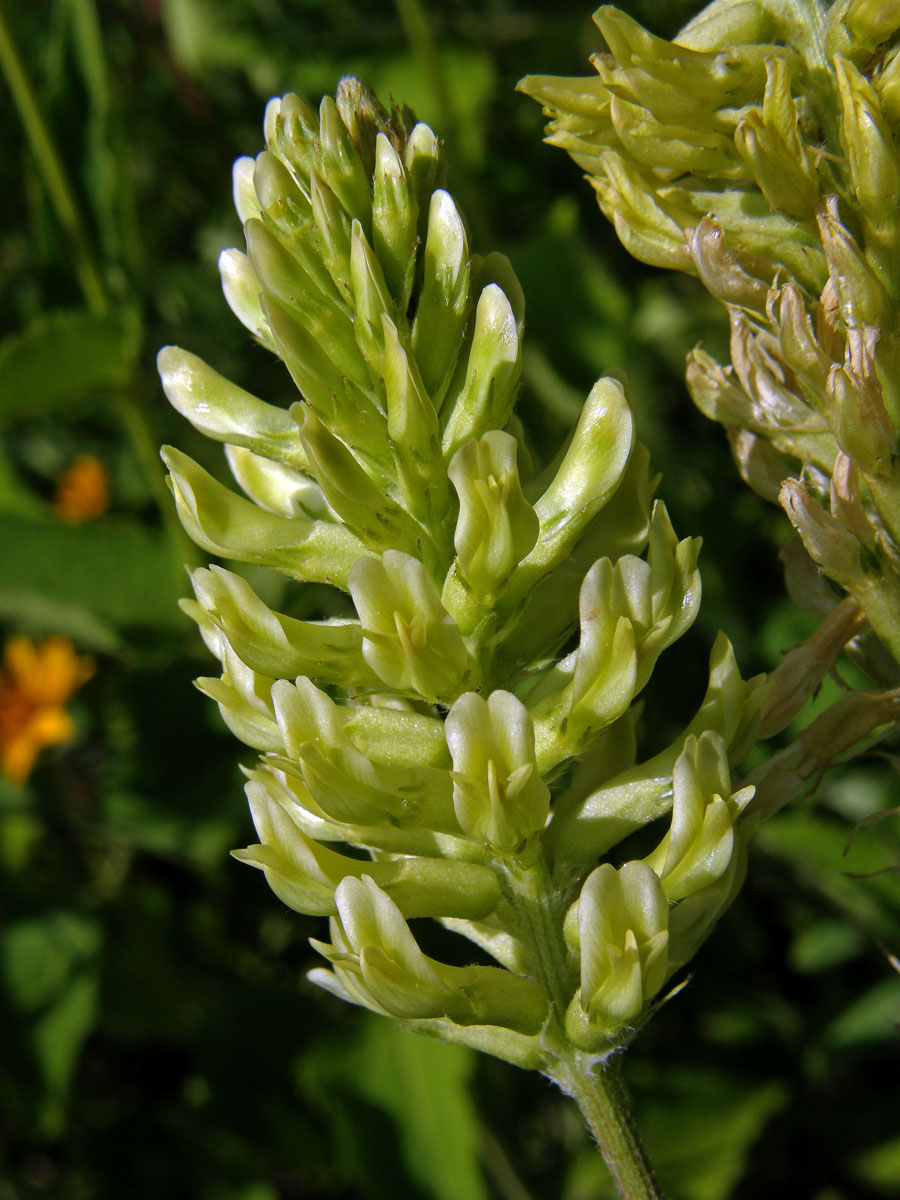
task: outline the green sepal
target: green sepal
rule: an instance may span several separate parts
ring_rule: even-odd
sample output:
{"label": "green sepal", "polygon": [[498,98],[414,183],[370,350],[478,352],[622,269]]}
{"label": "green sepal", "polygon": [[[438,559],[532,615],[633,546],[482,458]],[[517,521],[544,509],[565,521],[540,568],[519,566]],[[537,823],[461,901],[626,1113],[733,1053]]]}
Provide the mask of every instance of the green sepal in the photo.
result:
{"label": "green sepal", "polygon": [[[300,259],[260,220],[251,219],[246,222],[244,229],[250,261],[263,290],[262,307],[279,347],[284,343],[309,362],[309,370],[318,373],[325,380],[337,380],[344,376],[361,388],[371,387],[371,376],[355,336],[354,327],[344,309],[322,294]],[[296,328],[292,333],[287,321]],[[278,328],[273,327],[273,319],[277,320]],[[277,315],[272,301],[278,305]]]}
{"label": "green sepal", "polygon": [[868,584],[863,547],[855,535],[831,515],[812,495],[806,486],[797,479],[785,479],[779,498],[781,505],[797,531],[809,556],[828,576],[847,590],[865,590]]}
{"label": "green sepal", "polygon": [[382,319],[384,344],[383,375],[387,409],[387,427],[399,485],[407,511],[432,529],[440,526],[449,504],[449,496],[440,448],[440,431],[437,415],[423,384],[415,360],[402,345],[394,322],[385,314]]}
{"label": "green sepal", "polygon": [[316,244],[326,268],[340,294],[350,300],[352,293],[350,272],[351,221],[327,183],[314,172],[310,179],[311,209],[316,232]]}
{"label": "green sepal", "polygon": [[848,58],[836,54],[834,64],[842,108],[841,138],[847,158],[851,184],[863,226],[866,256],[888,288],[896,288],[898,280],[897,256],[900,246],[896,215],[900,207],[900,161],[891,129],[885,119],[880,102],[872,86]]}
{"label": "green sepal", "polygon": [[266,107],[264,129],[267,146],[283,160],[297,179],[308,179],[314,165],[314,144],[319,131],[316,115],[304,101],[294,93],[288,93],[283,96],[273,98]]}
{"label": "green sepal", "polygon": [[759,112],[751,110],[738,125],[734,135],[738,151],[750,170],[763,195],[774,210],[787,213],[809,223],[812,219],[814,206],[819,196],[818,182],[805,163],[805,153],[800,159],[776,129],[771,128]]}
{"label": "green sepal", "polygon": [[[253,186],[258,201],[259,213],[264,213],[281,227],[290,227],[311,218],[311,206],[308,191],[303,187],[276,153],[268,149],[261,152],[255,160],[253,171]],[[242,222],[248,218],[242,216]]]}
{"label": "green sepal", "polygon": [[891,329],[896,321],[896,306],[852,235],[841,221],[836,196],[828,196],[819,202],[816,212],[831,283],[839,305],[841,318],[847,327],[856,327],[866,325]]}
{"label": "green sepal", "polygon": [[322,99],[319,111],[319,137],[315,145],[316,167],[319,175],[324,179],[350,218],[358,220],[368,237],[371,233],[372,195],[370,179],[351,136],[339,112],[334,100],[327,96]]}
{"label": "green sepal", "polygon": [[353,705],[344,710],[346,732],[363,752],[378,762],[388,765],[411,766],[424,765],[448,769],[450,762],[444,734],[443,721],[433,716],[427,716],[390,697],[385,704],[374,703]]}
{"label": "green sepal", "polygon": [[354,330],[357,342],[372,373],[378,378],[383,376],[384,341],[383,318],[396,319],[397,315],[381,265],[364,234],[360,223],[354,219],[351,228],[350,274],[355,307]]}

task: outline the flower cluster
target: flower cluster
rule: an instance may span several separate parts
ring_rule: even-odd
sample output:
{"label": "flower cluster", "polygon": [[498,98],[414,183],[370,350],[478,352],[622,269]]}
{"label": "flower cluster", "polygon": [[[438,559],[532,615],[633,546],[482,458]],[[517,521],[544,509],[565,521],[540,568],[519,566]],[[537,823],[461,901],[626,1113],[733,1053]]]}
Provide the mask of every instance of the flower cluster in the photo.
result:
{"label": "flower cluster", "polygon": [[[609,49],[592,60],[597,75],[587,79],[532,77],[521,84],[552,116],[548,140],[565,148],[586,172],[626,248],[643,261],[694,273],[727,308],[731,323],[731,364],[724,367],[699,348],[688,359],[688,385],[701,411],[726,426],[741,473],[754,490],[784,506],[812,562],[853,596],[882,640],[900,660],[900,476],[895,456],[900,409],[900,340],[897,333],[900,274],[900,157],[895,142],[900,120],[900,9],[868,0],[841,0],[824,13],[816,0],[780,5],[764,0],[715,0],[671,42],[655,37],[623,13],[606,5],[594,17]],[[808,559],[795,564],[810,601],[814,590]]]}
{"label": "flower cluster", "polygon": [[[195,599],[184,603],[221,666],[221,676],[198,681],[238,738],[261,753],[246,789],[259,841],[237,856],[262,870],[276,894],[296,911],[330,917],[330,940],[314,943],[327,962],[311,978],[341,997],[419,1028],[549,1072],[568,1050],[601,1055],[627,1039],[730,901],[742,879],[745,841],[739,819],[750,793],[732,786],[731,770],[753,743],[761,681],[743,682],[724,636],[713,646],[708,693],[682,736],[647,761],[637,761],[637,700],[660,653],[691,626],[700,598],[696,539],[679,540],[654,489],[622,384],[608,377],[595,384],[572,435],[545,470],[535,469],[513,410],[522,363],[523,297],[508,259],[472,253],[464,220],[447,190],[441,145],[431,130],[400,109],[388,112],[356,81],[348,78],[315,114],[293,94],[269,102],[265,151],[235,164],[234,189],[248,250],[224,252],[220,264],[227,301],[251,334],[283,360],[300,395],[293,405],[277,407],[230,383],[189,352],[169,347],[158,358],[169,401],[204,434],[223,443],[241,497],[173,448],[164,452],[181,521],[201,547],[228,559],[274,567],[296,581],[324,583],[347,594],[355,616],[310,621],[270,610],[241,575],[217,566],[193,572]],[[426,955],[407,922],[427,915],[470,939],[480,962],[454,967]],[[644,859],[630,859],[618,849],[627,835],[659,819],[659,845]]]}

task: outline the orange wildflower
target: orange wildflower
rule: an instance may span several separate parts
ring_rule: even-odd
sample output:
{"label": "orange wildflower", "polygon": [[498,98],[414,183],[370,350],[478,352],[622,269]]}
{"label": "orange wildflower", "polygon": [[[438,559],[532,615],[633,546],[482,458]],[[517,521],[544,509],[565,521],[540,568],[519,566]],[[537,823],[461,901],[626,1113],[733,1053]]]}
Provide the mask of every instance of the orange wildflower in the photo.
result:
{"label": "orange wildflower", "polygon": [[7,642],[0,671],[0,768],[9,779],[20,783],[29,775],[39,752],[45,747],[67,741],[74,735],[74,722],[64,706],[70,697],[95,671],[92,658],[77,656],[71,642],[62,637],[51,637],[36,646],[26,637],[14,637]]}
{"label": "orange wildflower", "polygon": [[58,481],[55,502],[55,510],[62,519],[74,523],[80,522],[101,515],[109,506],[108,474],[101,461],[91,454],[78,456]]}

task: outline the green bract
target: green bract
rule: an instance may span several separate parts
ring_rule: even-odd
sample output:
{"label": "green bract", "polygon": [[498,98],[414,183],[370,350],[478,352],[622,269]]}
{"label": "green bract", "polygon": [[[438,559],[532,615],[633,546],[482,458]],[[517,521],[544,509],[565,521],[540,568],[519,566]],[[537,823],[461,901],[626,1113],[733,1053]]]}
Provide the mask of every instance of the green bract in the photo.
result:
{"label": "green bract", "polygon": [[688,357],[688,385],[702,412],[727,426],[741,474],[763,496],[781,501],[807,552],[807,580],[820,569],[855,598],[877,635],[900,662],[900,335],[900,151],[900,7],[874,0],[837,0],[828,7],[815,0],[716,0],[669,42],[654,36],[617,8],[602,6],[594,18],[609,50],[593,57],[596,75],[588,79],[531,76],[519,85],[542,104],[551,121],[547,140],[564,148],[586,172],[604,212],[629,250],[645,262],[692,272],[728,310],[731,323],[731,365],[723,367],[699,348]]}
{"label": "green bract", "polygon": [[[602,1056],[627,1041],[734,894],[744,870],[740,812],[750,793],[732,788],[730,770],[751,747],[761,688],[741,680],[724,637],[713,648],[708,695],[681,738],[648,761],[637,761],[635,703],[662,651],[689,628],[699,605],[698,541],[676,538],[662,502],[652,503],[648,455],[637,442],[623,385],[611,378],[597,382],[568,443],[542,475],[532,476],[512,415],[522,358],[523,305],[520,287],[506,258],[472,253],[464,220],[447,190],[440,142],[405,111],[386,112],[356,80],[345,80],[316,116],[294,95],[269,103],[265,152],[235,164],[235,200],[246,227],[247,253],[227,251],[220,261],[226,297],[251,334],[283,360],[300,395],[288,408],[271,405],[232,385],[186,351],[167,347],[158,360],[167,397],[200,431],[222,443],[242,498],[174,449],[165,452],[179,514],[192,536],[212,553],[341,589],[357,616],[311,621],[272,611],[241,576],[217,566],[193,572],[195,599],[184,603],[222,667],[221,677],[198,681],[238,737],[262,753],[246,787],[259,842],[237,856],[261,869],[279,898],[298,911],[331,918],[330,943],[314,943],[329,963],[310,977],[340,996],[440,1037],[463,1042],[558,1077],[573,1055]],[[406,921],[428,915],[470,939],[495,965],[448,966],[424,955]],[[646,860],[622,862],[621,839],[671,811],[670,830]]]}

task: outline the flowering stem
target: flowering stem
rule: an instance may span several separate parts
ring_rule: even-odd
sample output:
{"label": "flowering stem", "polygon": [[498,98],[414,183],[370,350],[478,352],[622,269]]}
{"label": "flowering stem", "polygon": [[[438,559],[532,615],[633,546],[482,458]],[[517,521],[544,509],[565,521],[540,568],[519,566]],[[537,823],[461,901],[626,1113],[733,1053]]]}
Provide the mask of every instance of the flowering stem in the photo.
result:
{"label": "flowering stem", "polygon": [[663,1200],[663,1195],[638,1134],[612,1056],[597,1064],[595,1055],[573,1055],[564,1063],[560,1063],[554,1075],[555,1080],[563,1090],[575,1100],[598,1145],[622,1200]]}

